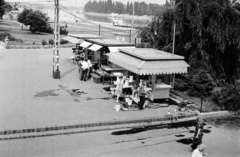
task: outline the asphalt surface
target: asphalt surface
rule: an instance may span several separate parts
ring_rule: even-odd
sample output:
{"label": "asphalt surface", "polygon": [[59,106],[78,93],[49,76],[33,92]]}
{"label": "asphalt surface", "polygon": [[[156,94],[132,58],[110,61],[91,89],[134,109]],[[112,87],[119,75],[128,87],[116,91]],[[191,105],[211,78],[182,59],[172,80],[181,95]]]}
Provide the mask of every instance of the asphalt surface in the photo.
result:
{"label": "asphalt surface", "polygon": [[[171,105],[167,107],[162,107],[158,104],[140,111],[136,108],[126,111],[116,112],[114,107],[117,103],[111,97],[110,92],[104,90],[103,87],[109,87],[109,84],[97,84],[90,80],[84,82],[79,80],[77,67],[69,60],[72,53],[71,48],[60,49],[60,65],[61,79],[52,79],[52,72],[53,68],[52,63],[52,49],[17,49],[1,50],[0,53],[0,108],[0,131],[5,130],[23,129],[43,127],[81,124],[114,121],[122,121],[134,119],[141,119],[155,117],[162,117],[167,114],[168,111],[172,112],[179,107],[175,105]],[[73,91],[78,91],[77,93]]]}
{"label": "asphalt surface", "polygon": [[[134,132],[123,130],[115,130],[99,132],[65,135],[61,136],[27,139],[4,141],[0,141],[0,157],[24,157],[28,156],[35,157],[92,157],[145,157],[190,157],[192,152],[190,145],[190,143],[182,143],[187,139],[193,137],[193,133],[189,131],[194,130],[194,126],[189,128],[174,128],[156,129],[139,132]],[[204,127],[206,130],[203,137],[203,143],[207,146],[205,151],[209,157],[239,157],[239,130],[231,130],[224,128],[217,128],[211,125],[207,125]]]}

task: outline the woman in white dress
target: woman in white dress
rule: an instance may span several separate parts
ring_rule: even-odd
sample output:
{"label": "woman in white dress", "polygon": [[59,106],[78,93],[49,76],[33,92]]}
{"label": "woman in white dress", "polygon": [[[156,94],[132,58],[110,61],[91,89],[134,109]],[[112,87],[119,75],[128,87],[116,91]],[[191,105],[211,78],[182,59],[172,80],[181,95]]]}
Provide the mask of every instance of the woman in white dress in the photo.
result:
{"label": "woman in white dress", "polygon": [[117,96],[116,101],[117,102],[119,102],[119,98],[122,94],[123,90],[123,86],[124,82],[123,76],[119,76],[119,78],[116,82],[116,88],[115,95]]}

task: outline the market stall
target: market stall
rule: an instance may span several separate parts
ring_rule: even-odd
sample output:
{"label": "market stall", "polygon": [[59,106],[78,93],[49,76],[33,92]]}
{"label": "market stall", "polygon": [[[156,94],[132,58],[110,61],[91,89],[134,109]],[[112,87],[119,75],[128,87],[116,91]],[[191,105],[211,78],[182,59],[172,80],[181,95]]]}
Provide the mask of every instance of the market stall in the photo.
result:
{"label": "market stall", "polygon": [[[135,48],[134,44],[133,43],[123,42],[118,40],[110,39],[87,39],[85,42],[91,43],[91,46],[88,47],[86,53],[86,57],[91,60],[94,64],[95,65],[97,65],[97,68],[95,68],[95,73],[99,75],[101,77],[101,81],[103,82],[107,81],[112,82],[111,79],[112,81],[115,77],[113,73],[116,72],[120,72],[125,73],[128,71],[118,66],[113,64],[109,64],[108,59],[108,57],[104,54],[116,52],[120,51],[117,49],[122,48]],[[95,76],[97,75],[92,75]]]}
{"label": "market stall", "polygon": [[143,48],[129,49],[125,48],[123,49],[119,48],[120,52],[111,53],[107,54],[109,61],[135,74],[134,79],[136,82],[135,86],[139,84],[140,80],[145,80],[147,83],[145,90],[148,94],[148,98],[153,101],[157,99],[168,99],[170,90],[172,88],[171,84],[171,80],[169,79],[172,74],[187,73],[187,68],[190,66],[184,61],[184,57],[177,55],[149,48]]}
{"label": "market stall", "polygon": [[91,34],[74,34],[68,33],[68,36],[62,38],[62,39],[70,42],[71,43],[75,44],[77,45],[73,48],[72,48],[74,56],[73,56],[70,58],[74,60],[77,56],[78,55],[80,55],[80,51],[87,48],[87,47],[91,45],[92,44],[88,44],[84,41],[87,39],[101,39],[102,37],[97,35]]}
{"label": "market stall", "polygon": [[86,42],[92,43],[93,44],[89,47],[87,52],[86,55],[88,58],[92,58],[94,61],[98,61],[101,64],[108,65],[108,61],[106,56],[105,54],[113,52],[117,52],[119,51],[118,48],[135,48],[135,44],[121,41],[112,39],[108,39],[102,38],[104,39],[86,39]]}

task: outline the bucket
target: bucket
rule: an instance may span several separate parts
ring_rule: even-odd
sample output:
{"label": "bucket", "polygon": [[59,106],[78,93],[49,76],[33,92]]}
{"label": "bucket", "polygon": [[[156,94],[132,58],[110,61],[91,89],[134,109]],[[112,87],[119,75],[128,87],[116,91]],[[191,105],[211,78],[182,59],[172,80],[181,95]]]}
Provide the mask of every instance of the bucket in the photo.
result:
{"label": "bucket", "polygon": [[121,109],[121,105],[115,105],[115,107],[116,111],[120,111]]}
{"label": "bucket", "polygon": [[129,82],[133,82],[133,76],[128,76],[130,77]]}
{"label": "bucket", "polygon": [[115,88],[110,88],[112,96],[113,95],[115,95]]}
{"label": "bucket", "polygon": [[133,101],[134,100],[128,100],[128,106],[131,106]]}

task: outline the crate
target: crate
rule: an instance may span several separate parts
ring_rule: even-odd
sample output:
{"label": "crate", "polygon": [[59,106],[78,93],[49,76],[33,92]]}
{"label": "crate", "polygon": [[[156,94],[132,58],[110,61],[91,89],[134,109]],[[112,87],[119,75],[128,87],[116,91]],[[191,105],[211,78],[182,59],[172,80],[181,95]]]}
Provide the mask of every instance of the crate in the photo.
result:
{"label": "crate", "polygon": [[94,73],[92,73],[90,74],[93,80],[93,82],[98,83],[102,82],[101,81],[101,77],[98,75]]}

